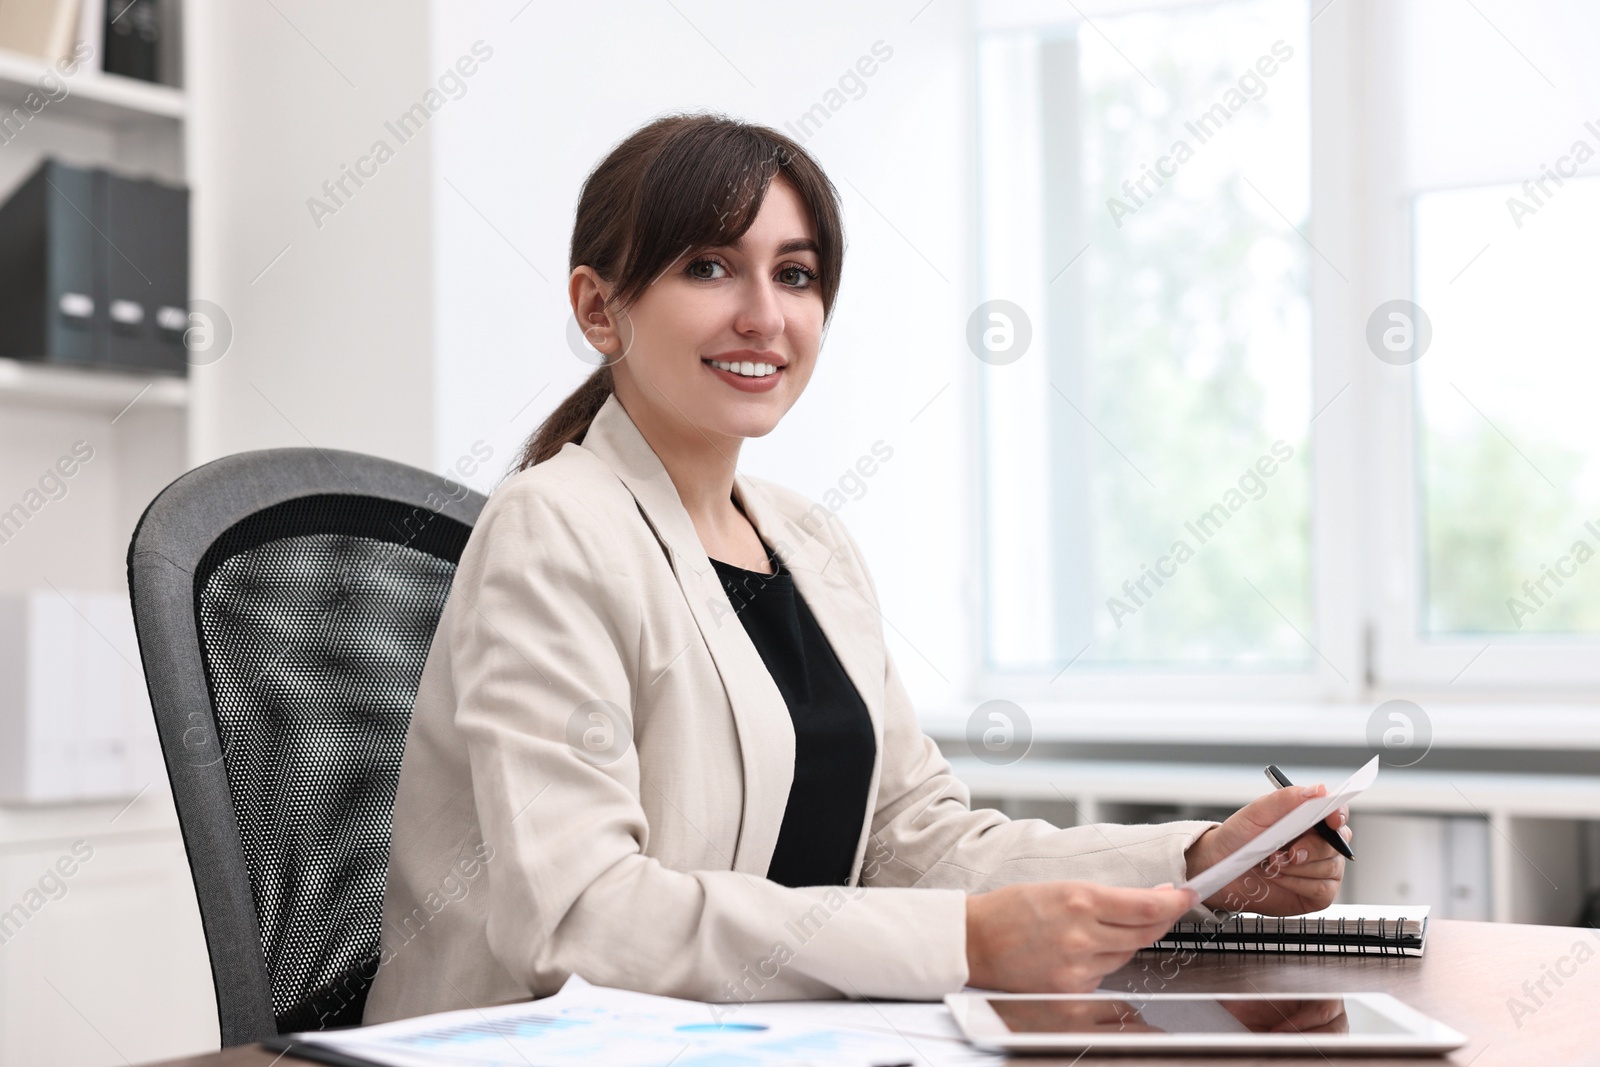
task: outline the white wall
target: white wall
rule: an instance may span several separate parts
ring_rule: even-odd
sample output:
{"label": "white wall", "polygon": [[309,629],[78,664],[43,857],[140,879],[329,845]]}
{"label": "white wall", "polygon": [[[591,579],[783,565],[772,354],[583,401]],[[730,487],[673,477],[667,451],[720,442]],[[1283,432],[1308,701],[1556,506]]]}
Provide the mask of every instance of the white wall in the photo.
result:
{"label": "white wall", "polygon": [[[233,346],[217,364],[194,368],[193,462],[241,449],[303,444],[368,451],[444,472],[485,441],[493,458],[466,481],[489,490],[533,428],[590,370],[567,346],[566,262],[575,205],[583,177],[618,140],[669,110],[708,109],[783,129],[820,101],[877,41],[893,52],[806,142],[842,192],[848,239],[844,284],[809,393],[773,435],[745,447],[744,467],[820,499],[880,439],[894,454],[838,512],[859,541],[882,594],[892,653],[919,704],[952,700],[980,593],[967,559],[972,511],[966,443],[974,359],[962,340],[970,302],[967,12],[963,5],[823,3],[803,10],[690,1],[581,7],[505,2],[314,5],[304,0],[267,5],[194,5],[188,42],[193,109],[194,296],[220,304],[233,321]],[[306,203],[381,139],[396,152],[319,227]],[[384,125],[439,88],[427,126],[405,145]]]}
{"label": "white wall", "polygon": [[[187,82],[191,110],[192,298],[219,304],[233,324],[232,345],[220,360],[192,371],[191,461],[197,463],[240,450],[277,446],[351,448],[425,466],[433,459],[431,228],[427,207],[431,170],[426,135],[402,146],[383,126],[420,98],[426,87],[429,47],[425,0],[331,5],[308,0],[275,0],[272,4],[192,3],[187,6]],[[317,224],[306,204],[382,138],[396,151],[344,204]]]}
{"label": "white wall", "polygon": [[508,1],[491,5],[433,4],[431,72],[442,73],[481,39],[494,53],[434,120],[436,426],[434,467],[445,470],[481,439],[494,447],[494,461],[474,483],[488,489],[530,431],[590,370],[567,346],[566,264],[573,214],[583,178],[611,146],[648,120],[668,111],[705,108],[785,130],[880,40],[893,53],[806,143],[841,191],[848,242],[843,285],[818,368],[805,397],[772,435],[745,445],[742,467],[819,499],[880,438],[895,452],[839,514],[861,546],[882,595],[891,652],[918,703],[952,699],[979,590],[968,565],[967,383],[976,362],[963,343],[969,298],[966,7],[961,4],[815,2],[802,8],[699,2],[635,3],[587,8]]}

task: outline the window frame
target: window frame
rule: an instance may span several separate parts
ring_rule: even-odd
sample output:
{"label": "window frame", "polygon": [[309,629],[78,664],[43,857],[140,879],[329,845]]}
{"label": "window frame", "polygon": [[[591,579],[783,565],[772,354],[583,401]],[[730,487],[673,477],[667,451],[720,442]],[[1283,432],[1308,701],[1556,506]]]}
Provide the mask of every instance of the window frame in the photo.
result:
{"label": "window frame", "polygon": [[[1540,699],[1592,697],[1600,682],[1600,636],[1424,635],[1422,500],[1417,464],[1418,401],[1414,366],[1390,367],[1374,359],[1367,368],[1374,447],[1368,461],[1372,488],[1363,504],[1370,510],[1372,543],[1383,547],[1370,561],[1367,595],[1373,621],[1372,672],[1376,681],[1391,687],[1425,688],[1449,694],[1536,693]],[[1366,132],[1366,194],[1359,219],[1367,244],[1368,308],[1394,297],[1415,298],[1415,201],[1420,195],[1458,186],[1407,183],[1398,149],[1404,134],[1400,109],[1383,104],[1400,98],[1400,44],[1405,29],[1400,11],[1362,8],[1350,31],[1359,35],[1362,54],[1374,57],[1364,84],[1359,124]],[[1384,455],[1410,456],[1410,464],[1383,464]],[[1352,322],[1352,337],[1360,337],[1365,321]],[[1497,185],[1501,179],[1484,178],[1471,187]],[[1524,175],[1508,170],[1502,179],[1514,183]],[[1600,174],[1600,165],[1588,165],[1579,174]]]}
{"label": "window frame", "polygon": [[[990,597],[984,523],[972,522],[971,573],[978,575],[980,611],[969,642],[971,695],[999,693],[1047,708],[1172,700],[1278,702],[1349,708],[1401,695],[1470,702],[1536,694],[1540,700],[1592,698],[1600,679],[1600,639],[1522,638],[1499,645],[1495,637],[1424,637],[1421,631],[1420,485],[1416,467],[1414,370],[1381,363],[1365,347],[1368,311],[1388,299],[1412,296],[1413,197],[1427,190],[1402,187],[1399,56],[1401,15],[1376,5],[1309,0],[1310,162],[1311,328],[1310,539],[1312,620],[1304,635],[1313,648],[1309,669],[1298,671],[1219,669],[1206,672],[1069,666],[1051,671],[993,670],[987,659]],[[1077,26],[1093,34],[1095,16],[1210,4],[1217,0],[1098,0],[1061,14],[1029,0],[974,0],[971,87],[976,94],[979,40],[985,32]],[[972,368],[970,413],[975,445],[970,487],[976,515],[985,499],[983,367]],[[975,235],[982,224],[982,180],[975,174],[970,223]],[[980,106],[970,111],[969,145],[978,159]],[[981,267],[972,272],[972,307],[984,299]],[[1384,461],[1395,455],[1411,457],[1405,464]]]}

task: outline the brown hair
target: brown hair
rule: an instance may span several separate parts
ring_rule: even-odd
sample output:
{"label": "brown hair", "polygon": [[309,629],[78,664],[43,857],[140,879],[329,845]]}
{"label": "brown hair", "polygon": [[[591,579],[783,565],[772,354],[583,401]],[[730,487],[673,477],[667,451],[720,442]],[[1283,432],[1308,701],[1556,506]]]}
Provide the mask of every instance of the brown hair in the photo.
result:
{"label": "brown hair", "polygon": [[[827,321],[839,288],[844,239],[837,191],[817,163],[796,141],[770,128],[708,113],[668,115],[645,125],[617,144],[586,178],[579,198],[570,249],[569,271],[586,264],[614,287],[610,303],[622,311],[633,304],[659,275],[686,253],[737,242],[754,222],[773,178],[780,173],[790,182],[809,211],[816,229],[820,268],[817,284]],[[610,364],[597,369],[539,425],[527,441],[513,470],[518,472],[556,455],[567,442],[579,442],[613,389]]]}

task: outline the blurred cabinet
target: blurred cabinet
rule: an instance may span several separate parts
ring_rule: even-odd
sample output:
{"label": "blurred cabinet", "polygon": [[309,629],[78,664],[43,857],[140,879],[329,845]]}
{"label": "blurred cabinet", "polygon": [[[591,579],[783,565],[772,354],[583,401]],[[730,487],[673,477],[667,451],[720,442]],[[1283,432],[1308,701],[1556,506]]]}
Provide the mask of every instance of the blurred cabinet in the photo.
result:
{"label": "blurred cabinet", "polygon": [[132,797],[149,784],[167,779],[140,661],[128,595],[111,593],[83,594],[54,589],[20,595],[0,593],[0,803],[65,802]]}
{"label": "blurred cabinet", "polygon": [[1341,903],[1375,903],[1430,904],[1436,917],[1488,921],[1492,916],[1490,857],[1490,827],[1488,819],[1475,816],[1409,815],[1359,812],[1352,816],[1352,826],[1359,839],[1358,862],[1348,864]]}
{"label": "blurred cabinet", "polygon": [[[126,613],[125,551],[147,501],[188,467],[188,381],[161,375],[0,359],[0,595],[6,597],[9,658],[4,667],[10,713],[4,743],[44,746],[24,757],[15,751],[0,754],[20,792],[0,805],[0,1067],[98,1067],[170,1058],[216,1048],[218,1040],[214,993],[189,870],[163,770],[143,751],[130,778],[129,747],[146,749],[147,733],[120,739],[110,721],[72,724],[17,718],[31,707],[25,681],[82,691],[71,703],[81,708],[142,683],[136,653],[127,655],[128,619],[79,610],[119,596]],[[188,185],[187,115],[176,4],[164,3],[173,18],[164,85],[104,74],[88,62],[68,71],[42,60],[0,50],[0,112],[12,116],[0,154],[0,199],[9,196],[46,157],[172,185]],[[93,622],[119,649],[110,668],[60,661],[18,664],[25,616]],[[50,761],[65,755],[70,730],[82,745],[99,744],[71,775]]]}
{"label": "blurred cabinet", "polygon": [[172,803],[163,780],[132,802],[67,805],[0,806],[0,1067],[99,1067],[172,1058],[217,1048],[218,1034],[214,995],[198,911]]}
{"label": "blurred cabinet", "polygon": [[[1428,903],[1439,917],[1557,925],[1575,925],[1600,881],[1600,775],[1387,769],[1353,807],[1356,862],[1347,865],[1340,903]],[[958,755],[949,762],[971,791],[974,806],[993,806],[1014,817],[1041,817],[1062,827],[1097,822],[1146,823],[1195,818],[1220,820],[1265,791],[1259,768],[1239,765],[1161,760],[1026,759],[1002,767]],[[1294,764],[1295,781],[1338,782],[1350,769]]]}

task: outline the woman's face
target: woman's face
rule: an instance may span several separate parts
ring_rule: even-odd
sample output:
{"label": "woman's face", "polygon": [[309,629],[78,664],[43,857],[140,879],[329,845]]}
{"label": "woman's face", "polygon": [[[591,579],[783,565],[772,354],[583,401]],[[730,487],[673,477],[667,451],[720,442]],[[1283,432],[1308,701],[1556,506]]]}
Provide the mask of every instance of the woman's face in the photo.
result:
{"label": "woman's face", "polygon": [[639,400],[650,407],[651,420],[703,438],[718,435],[744,438],[766,436],[799,398],[815,366],[825,314],[816,275],[820,268],[814,224],[792,185],[780,175],[771,182],[755,221],[736,244],[684,255],[651,284],[622,318],[619,336],[628,344],[625,357],[612,367],[617,393],[632,415]]}

